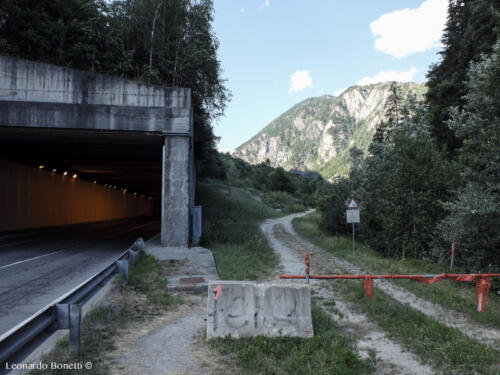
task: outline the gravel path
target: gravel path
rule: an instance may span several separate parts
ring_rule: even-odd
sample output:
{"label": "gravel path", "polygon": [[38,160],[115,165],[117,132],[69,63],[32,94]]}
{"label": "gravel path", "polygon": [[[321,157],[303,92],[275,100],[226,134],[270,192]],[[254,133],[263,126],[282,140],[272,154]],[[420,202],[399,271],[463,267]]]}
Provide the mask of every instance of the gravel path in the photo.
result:
{"label": "gravel path", "polygon": [[[328,282],[320,282],[312,279],[315,285],[315,292],[327,300],[335,300],[335,307],[343,314],[339,316],[335,315],[334,318],[337,322],[340,332],[346,336],[355,338],[358,342],[357,349],[361,356],[367,358],[373,351],[377,356],[377,362],[376,375],[400,374],[409,375],[430,375],[435,373],[429,366],[422,364],[416,356],[406,351],[398,344],[389,339],[381,329],[364,314],[357,312],[345,301],[340,293],[336,292],[329,287]],[[291,222],[294,218],[303,216],[308,213],[299,213],[276,219],[267,220],[262,224],[261,229],[268,239],[272,247],[279,253],[282,260],[281,265],[282,271],[289,273],[304,273],[304,248],[312,249],[311,245],[304,246],[304,240],[299,242],[299,238],[292,227]],[[283,241],[277,237],[275,231],[279,226],[283,227],[287,232],[297,240],[295,246],[288,241]],[[316,247],[312,255],[317,262],[322,264],[326,262],[331,263],[330,255]],[[323,306],[326,312],[330,314],[332,313]]]}
{"label": "gravel path", "polygon": [[125,331],[120,333],[114,341],[115,350],[107,356],[107,362],[111,375],[204,375],[212,373],[225,373],[225,370],[218,360],[220,355],[207,344],[204,338],[204,332],[206,328],[206,294],[191,294],[179,293],[185,302],[174,309],[157,317],[137,323]]}
{"label": "gravel path", "polygon": [[[420,298],[404,288],[396,285],[392,282],[387,280],[374,280],[374,285],[402,303],[408,304],[414,309],[434,318],[443,324],[450,327],[456,328],[466,335],[479,341],[495,348],[500,347],[500,330],[477,322],[472,321],[462,314],[453,310],[446,309],[439,305]],[[363,269],[344,260],[327,253],[300,236],[295,231],[291,223],[293,219],[292,218],[281,223],[285,233],[281,238],[288,246],[294,246],[300,249],[308,249],[311,256],[312,267],[318,272],[331,274],[334,269],[342,273],[353,274],[358,274],[367,273]],[[326,254],[328,259],[323,259]]]}

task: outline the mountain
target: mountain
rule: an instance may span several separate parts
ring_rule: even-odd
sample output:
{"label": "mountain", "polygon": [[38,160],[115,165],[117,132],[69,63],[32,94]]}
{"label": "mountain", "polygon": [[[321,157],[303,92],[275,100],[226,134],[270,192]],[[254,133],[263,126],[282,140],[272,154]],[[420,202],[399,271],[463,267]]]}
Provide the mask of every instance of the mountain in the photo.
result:
{"label": "mountain", "polygon": [[[297,104],[274,120],[251,139],[240,146],[233,152],[233,156],[238,157],[252,164],[257,164],[269,160],[272,166],[305,171],[309,170],[318,171],[326,180],[349,172],[349,150],[355,146],[366,153],[378,123],[384,118],[384,108],[391,84],[390,82],[350,87],[337,97],[327,95],[307,99]],[[425,85],[413,83],[398,83],[398,92],[405,99],[409,93],[415,93],[418,100],[422,99],[427,89]]]}

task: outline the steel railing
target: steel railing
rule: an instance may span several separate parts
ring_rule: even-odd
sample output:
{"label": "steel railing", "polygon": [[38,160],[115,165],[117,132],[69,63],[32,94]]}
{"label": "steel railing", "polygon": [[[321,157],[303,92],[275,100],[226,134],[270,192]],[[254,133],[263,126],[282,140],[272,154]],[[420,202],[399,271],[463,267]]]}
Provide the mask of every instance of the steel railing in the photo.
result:
{"label": "steel railing", "polygon": [[117,273],[123,275],[124,282],[128,284],[129,267],[135,265],[135,259],[144,246],[143,238],[138,238],[132,246],[124,252],[110,264],[88,279],[62,296],[53,301],[30,317],[0,336],[0,362],[1,366],[0,374],[6,373],[6,363],[18,362],[27,356],[47,338],[58,329],[70,329],[70,352],[79,351],[80,346],[81,306],[87,302],[101,288]]}

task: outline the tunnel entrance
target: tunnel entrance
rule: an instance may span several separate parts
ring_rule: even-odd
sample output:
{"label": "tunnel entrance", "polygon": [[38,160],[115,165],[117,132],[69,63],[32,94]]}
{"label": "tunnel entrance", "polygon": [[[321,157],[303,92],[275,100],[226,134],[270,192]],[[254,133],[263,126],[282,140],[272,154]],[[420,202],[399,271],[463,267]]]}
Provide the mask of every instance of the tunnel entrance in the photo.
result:
{"label": "tunnel entrance", "polygon": [[161,201],[162,153],[163,140],[162,136],[137,133],[120,133],[50,129],[0,128],[0,159],[21,163],[36,168],[40,168],[51,173],[62,174],[66,172],[72,176],[76,174],[77,178],[94,183],[115,187],[119,190],[126,189],[129,193],[141,195]]}
{"label": "tunnel entrance", "polygon": [[[194,200],[194,184],[193,141],[191,97],[189,89],[159,87],[138,82],[8,57],[0,56],[0,169],[1,182],[0,191],[0,212],[4,213],[16,203],[20,209],[33,206],[29,200],[43,198],[36,187],[43,185],[46,192],[55,189],[54,193],[45,195],[55,202],[64,198],[68,204],[82,196],[80,205],[70,209],[85,212],[82,217],[93,217],[96,222],[106,217],[102,205],[112,204],[112,220],[134,215],[143,215],[146,211],[161,218],[161,241],[163,246],[188,246],[190,242],[191,213]],[[70,224],[80,219],[70,218],[56,225]],[[60,215],[73,215],[64,211],[63,204],[58,203]],[[12,189],[20,190],[18,195],[12,194]],[[33,224],[26,218],[26,228]],[[12,196],[16,196],[17,202],[10,202]],[[144,207],[149,205],[153,208],[147,211]],[[40,205],[46,209],[51,204]],[[143,199],[149,203],[139,203]]]}

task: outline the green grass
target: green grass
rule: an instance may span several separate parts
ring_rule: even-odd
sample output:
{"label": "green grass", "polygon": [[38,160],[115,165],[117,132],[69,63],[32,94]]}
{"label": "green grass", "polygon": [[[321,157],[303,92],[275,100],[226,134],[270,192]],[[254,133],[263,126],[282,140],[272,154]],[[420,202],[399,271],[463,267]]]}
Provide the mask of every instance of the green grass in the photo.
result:
{"label": "green grass", "polygon": [[[199,184],[197,194],[198,199],[204,210],[203,245],[209,248],[214,254],[218,273],[222,279],[257,280],[268,278],[278,264],[278,258],[259,229],[260,223],[266,218],[279,217],[280,213],[268,207],[245,189],[217,184]],[[353,375],[370,373],[373,367],[374,360],[361,360],[354,350],[353,343],[337,333],[335,325],[319,307],[314,306],[312,313],[315,334],[313,338],[307,339],[284,337],[271,338],[261,337],[247,338],[235,340],[230,338],[211,340],[210,344],[224,356],[235,362],[241,373],[248,374],[338,374]]]}
{"label": "green grass", "polygon": [[278,264],[278,257],[270,247],[266,239],[259,229],[259,225],[265,218],[279,217],[280,213],[261,202],[244,189],[225,185],[213,184],[200,184],[197,188],[197,200],[203,207],[204,215],[202,245],[208,248],[213,252],[219,277],[226,280],[261,280],[267,278]]}
{"label": "green grass", "polygon": [[[41,359],[42,363],[66,363],[91,361],[93,365],[92,369],[71,370],[71,374],[101,375],[109,372],[105,359],[106,354],[115,349],[114,344],[114,338],[124,329],[133,322],[142,321],[161,314],[182,300],[173,297],[166,291],[165,264],[150,255],[142,254],[137,259],[135,267],[130,269],[129,285],[124,286],[121,276],[115,278],[113,282],[118,288],[119,298],[113,299],[111,303],[104,306],[100,306],[89,311],[82,320],[82,332],[81,351],[71,356],[68,351],[68,336],[64,337],[56,343],[55,348]],[[29,374],[67,374],[69,370],[52,370],[36,370],[29,372]]]}
{"label": "green grass", "polygon": [[353,343],[337,333],[335,324],[320,308],[313,304],[312,314],[315,337],[308,339],[285,337],[267,338],[262,336],[258,337],[233,340],[228,338],[212,340],[211,344],[223,354],[230,355],[234,358],[244,374],[253,375],[273,375],[308,374],[312,375],[335,374],[349,375],[368,374],[372,372],[374,365],[374,356],[369,360],[362,360],[354,351]]}
{"label": "green grass", "polygon": [[[319,217],[316,213],[293,221],[293,226],[298,233],[320,247],[331,252],[335,255],[363,268],[369,273],[396,274],[430,274],[448,272],[448,266],[416,260],[405,260],[390,258],[385,258],[360,242],[356,242],[356,251],[352,252],[352,243],[350,238],[332,236],[319,229],[318,224]],[[461,312],[472,320],[482,323],[489,324],[500,329],[500,298],[491,292],[489,294],[486,311],[478,313],[475,299],[475,283],[460,283],[449,281],[443,281],[430,285],[409,280],[402,280],[395,282],[418,296],[449,309]],[[314,273],[314,259],[311,259],[311,269]],[[453,271],[459,273],[459,268]]]}
{"label": "green grass", "polygon": [[283,213],[288,214],[306,211],[306,208],[299,200],[288,193],[279,191],[271,191],[269,192],[261,193],[262,200],[268,205],[273,208],[281,210]]}
{"label": "green grass", "polygon": [[465,335],[458,330],[444,325],[420,312],[413,309],[408,305],[399,302],[380,290],[376,290],[374,300],[366,298],[361,282],[346,280],[332,284],[332,288],[339,290],[382,328],[387,332],[389,336],[399,342],[408,350],[418,355],[421,360],[441,370],[445,374],[484,374],[491,375],[500,373],[498,369],[500,364],[500,352]]}

